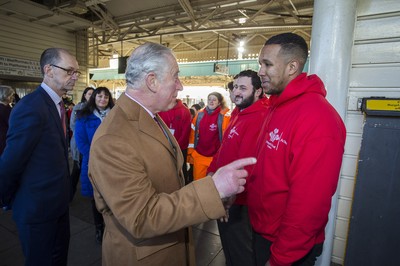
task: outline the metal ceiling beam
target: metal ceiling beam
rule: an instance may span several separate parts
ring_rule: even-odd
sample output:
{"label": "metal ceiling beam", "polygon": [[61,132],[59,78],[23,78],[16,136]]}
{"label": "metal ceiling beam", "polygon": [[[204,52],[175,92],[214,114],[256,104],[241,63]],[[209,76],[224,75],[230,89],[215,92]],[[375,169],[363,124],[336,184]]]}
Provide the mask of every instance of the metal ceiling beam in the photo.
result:
{"label": "metal ceiling beam", "polygon": [[119,28],[119,26],[108,13],[104,12],[98,5],[91,5],[93,6],[89,6],[88,8],[99,17],[103,19],[102,23],[105,23],[109,28],[114,30]]}
{"label": "metal ceiling beam", "polygon": [[[170,17],[177,19],[182,19],[187,18],[187,14],[183,13],[177,13],[177,7],[170,6],[167,8],[162,8],[154,9],[150,11],[146,11],[138,12],[128,15],[117,17],[116,16],[115,21],[122,27],[127,26],[131,23],[149,23],[148,19],[151,18],[152,22]],[[196,19],[207,17],[213,10],[217,10],[217,15],[225,19],[225,14],[237,12],[238,9],[246,9],[248,10],[254,7],[254,10],[258,10],[260,5],[258,1],[251,3],[241,4],[239,3],[234,5],[223,7],[214,1],[210,1],[210,2],[206,4],[202,4],[195,13]],[[237,1],[229,1],[233,3],[237,3]],[[237,17],[236,13],[234,16]],[[142,22],[138,22],[142,20]]]}
{"label": "metal ceiling beam", "polygon": [[[250,3],[240,4],[244,1],[230,0],[224,0],[220,2],[213,0],[201,0],[193,2],[189,0],[178,0],[176,5],[171,5],[159,8],[155,8],[120,16],[113,17],[113,21],[119,25],[119,31],[113,31],[103,30],[104,35],[103,42],[98,45],[117,44],[128,41],[139,43],[146,41],[161,42],[166,43],[170,47],[186,57],[185,53],[196,52],[193,56],[197,58],[203,53],[208,54],[215,49],[215,34],[219,35],[223,45],[222,49],[229,47],[236,47],[237,43],[232,38],[232,33],[245,37],[249,45],[249,53],[255,53],[255,47],[274,34],[284,31],[310,32],[311,24],[313,1],[289,0],[284,3],[280,0],[258,0]],[[239,23],[238,18],[244,16],[248,18],[245,24]],[[123,46],[131,50],[138,45],[133,43]],[[178,35],[182,36],[181,39],[174,37]],[[100,32],[95,30],[95,34],[100,34]]]}
{"label": "metal ceiling beam", "polygon": [[166,25],[168,24],[169,19],[167,19],[164,23],[159,25],[157,28],[153,29],[150,33],[150,35],[154,36],[156,33]]}
{"label": "metal ceiling beam", "polygon": [[[176,15],[176,9],[173,14],[171,13],[172,18],[167,14],[164,13],[163,16],[157,15],[161,18],[148,20],[148,19],[154,17],[155,11],[154,9],[152,15],[148,12],[149,18],[141,20],[140,19],[133,22],[138,30],[138,25],[148,28],[144,31],[134,31],[132,25],[125,24],[125,26],[120,25],[122,35],[110,37],[109,40],[117,41],[132,38],[128,36],[133,34],[138,37],[148,37],[157,36],[156,33],[164,35],[178,32],[175,27],[181,27],[188,32],[194,31],[195,32],[201,28],[210,29],[222,27],[232,27],[232,25],[227,26],[225,22],[229,21],[236,26],[240,26],[234,19],[238,16],[233,13],[238,13],[238,8],[245,8],[239,4],[222,8],[214,4],[213,8],[208,10],[197,11],[195,17],[202,18],[201,22],[197,23],[195,27],[193,27],[193,21],[188,18],[187,14],[182,13],[181,15]],[[255,13],[248,20],[245,25],[249,25],[250,23],[263,25],[255,21],[259,20],[265,15],[271,14],[271,8],[269,12],[264,11],[271,6],[270,5],[276,1],[272,0],[269,0],[261,9],[253,10]],[[246,5],[246,10],[251,10],[250,7],[258,5],[258,8],[260,4],[259,1]],[[186,7],[187,1],[182,0],[179,2]],[[166,19],[170,19],[168,24],[164,23]],[[167,12],[172,12],[173,9],[169,8]],[[136,13],[129,16],[132,17],[136,17]],[[273,14],[278,17],[282,15],[279,14]],[[116,22],[120,20],[119,18],[115,18]],[[190,7],[191,11],[189,13],[193,11],[193,7]],[[277,10],[275,6],[273,10]],[[159,32],[162,28],[163,32]]]}
{"label": "metal ceiling beam", "polygon": [[[234,31],[240,31],[245,30],[249,31],[260,30],[268,30],[275,29],[284,30],[303,29],[311,28],[312,24],[308,22],[301,24],[288,24],[269,26],[252,26],[230,27],[215,28],[205,29],[200,29],[193,31],[187,32],[189,31],[177,31],[171,32],[152,35],[143,35],[135,37],[128,37],[123,41],[130,40],[137,40],[144,39],[152,37],[161,36],[159,35],[166,36],[180,34],[196,34],[201,33],[220,32],[227,31],[225,32]],[[106,43],[101,44],[110,44],[120,42],[121,40],[115,41],[110,41]]]}
{"label": "metal ceiling beam", "polygon": [[261,8],[247,20],[245,24],[247,24],[252,21],[258,16],[259,16],[260,13],[264,12],[264,10],[266,10],[274,1],[275,0],[270,0]]}
{"label": "metal ceiling beam", "polygon": [[[180,43],[180,44],[184,44],[189,47],[196,51],[199,51],[200,49],[184,41],[183,41],[181,42]],[[177,45],[176,47],[178,47]]]}
{"label": "metal ceiling beam", "polygon": [[192,24],[193,28],[196,22],[196,19],[194,11],[189,1],[190,0],[178,0],[179,3],[191,20],[192,22]]}
{"label": "metal ceiling beam", "polygon": [[197,24],[197,26],[193,28],[193,30],[197,30],[198,29],[207,22],[208,22],[211,17],[212,17],[217,13],[218,9],[214,9],[210,14]]}
{"label": "metal ceiling beam", "polygon": [[277,2],[279,3],[279,5],[286,11],[295,19],[299,22],[301,22],[301,20],[298,15],[294,13],[291,9],[284,4],[282,0],[281,0]]}

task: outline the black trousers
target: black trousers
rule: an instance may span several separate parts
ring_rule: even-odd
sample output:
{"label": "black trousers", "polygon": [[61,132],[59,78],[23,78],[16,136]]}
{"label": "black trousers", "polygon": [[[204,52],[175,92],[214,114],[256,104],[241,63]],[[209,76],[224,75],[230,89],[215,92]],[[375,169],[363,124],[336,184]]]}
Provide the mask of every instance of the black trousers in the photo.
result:
{"label": "black trousers", "polygon": [[[269,259],[271,254],[270,249],[272,242],[266,239],[259,234],[253,231],[253,247],[255,256],[256,264],[258,266],[265,266],[265,264]],[[323,247],[323,243],[319,244],[315,244],[308,254],[299,260],[293,263],[292,266],[311,266],[315,265],[316,258],[320,256],[322,252]]]}
{"label": "black trousers", "polygon": [[70,175],[70,186],[71,184],[70,193],[70,202],[72,201],[77,189],[77,185],[80,177],[81,167],[81,161],[79,161],[73,160],[73,166],[72,171]]}
{"label": "black trousers", "polygon": [[188,174],[186,182],[186,184],[188,184],[192,182],[193,182],[193,164],[190,164],[190,166],[187,172]]}
{"label": "black trousers", "polygon": [[96,228],[105,226],[104,225],[104,220],[102,214],[98,211],[96,207],[94,198],[91,198],[91,203],[93,216],[93,220],[96,227]]}
{"label": "black trousers", "polygon": [[229,210],[229,217],[228,222],[221,222],[217,220],[218,227],[220,235],[222,245],[226,261],[226,266],[237,266],[254,265],[254,259],[252,247],[252,231],[248,215],[248,207],[243,205],[233,204]]}
{"label": "black trousers", "polygon": [[68,253],[70,234],[69,211],[68,211],[57,219],[44,222],[45,223],[37,223],[29,224],[18,221],[16,221],[20,240],[25,258],[25,266],[66,266],[67,264]]}
{"label": "black trousers", "polygon": [[183,162],[182,170],[185,180],[185,184],[188,184],[188,177],[187,160],[187,149],[182,149],[184,150],[181,150],[183,157],[184,161]]}

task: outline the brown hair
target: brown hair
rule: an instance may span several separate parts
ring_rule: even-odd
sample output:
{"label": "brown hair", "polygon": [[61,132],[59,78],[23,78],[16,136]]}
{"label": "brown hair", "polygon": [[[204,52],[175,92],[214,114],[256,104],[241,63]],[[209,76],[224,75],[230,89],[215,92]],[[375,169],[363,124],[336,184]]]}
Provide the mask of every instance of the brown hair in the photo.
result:
{"label": "brown hair", "polygon": [[224,98],[223,95],[218,92],[211,92],[207,97],[208,100],[208,97],[212,95],[216,97],[217,97],[218,100],[221,106],[221,110],[227,109],[227,106]]}

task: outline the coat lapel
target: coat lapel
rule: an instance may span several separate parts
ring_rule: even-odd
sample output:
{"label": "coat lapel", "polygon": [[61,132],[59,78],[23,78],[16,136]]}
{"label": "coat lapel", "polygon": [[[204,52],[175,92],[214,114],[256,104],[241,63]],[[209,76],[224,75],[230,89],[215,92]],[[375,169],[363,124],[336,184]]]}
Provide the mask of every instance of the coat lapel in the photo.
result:
{"label": "coat lapel", "polygon": [[[139,113],[140,111],[139,118],[139,129],[144,133],[152,137],[159,142],[166,148],[168,149],[168,150],[175,159],[176,157],[176,147],[177,146],[173,147],[173,136],[170,134],[168,129],[159,117],[158,116],[160,123],[160,126],[159,126],[155,120],[147,113],[147,111],[142,108],[140,108]],[[168,136],[171,141],[171,144],[168,140],[164,133],[160,128],[161,125],[163,128],[165,132]]]}
{"label": "coat lapel", "polygon": [[60,134],[61,141],[62,141],[67,160],[68,160],[68,153],[66,137],[64,134],[64,130],[63,129],[61,120],[56,106],[52,99],[42,87],[40,87],[40,92],[43,98],[47,105],[51,118],[53,119]]}
{"label": "coat lapel", "polygon": [[[171,147],[171,144],[174,152],[174,155],[178,163],[177,164],[178,166],[183,164],[183,156],[181,152],[180,153],[180,148],[178,143],[175,138],[170,131],[168,127],[157,113],[156,115],[157,117],[161,124],[161,125],[166,133],[167,133],[168,137],[168,139],[164,136],[165,139],[169,142],[168,140],[169,139],[171,143],[168,144],[170,144],[169,146]],[[179,166],[178,169],[180,169]]]}
{"label": "coat lapel", "polygon": [[180,172],[183,162],[183,156],[181,152],[178,144],[176,140],[160,117],[157,115],[161,125],[168,136],[171,142],[171,144],[157,123],[149,114],[147,111],[134,101],[130,99],[123,93],[118,100],[117,104],[122,108],[127,115],[129,120],[136,120],[138,123],[139,130],[145,134],[153,138],[164,146],[175,159],[177,163],[176,162],[177,171]]}

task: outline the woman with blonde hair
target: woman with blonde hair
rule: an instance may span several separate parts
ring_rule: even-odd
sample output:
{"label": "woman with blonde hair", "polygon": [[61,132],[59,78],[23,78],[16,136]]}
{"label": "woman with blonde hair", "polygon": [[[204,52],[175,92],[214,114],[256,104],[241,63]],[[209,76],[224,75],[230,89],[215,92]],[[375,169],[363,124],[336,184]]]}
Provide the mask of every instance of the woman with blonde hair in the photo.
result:
{"label": "woman with blonde hair", "polygon": [[193,160],[193,177],[195,181],[206,176],[207,170],[214,156],[220,147],[223,134],[229,122],[230,118],[227,113],[228,109],[224,98],[219,92],[211,92],[207,98],[207,106],[196,115],[192,121],[190,138],[189,139],[189,144],[188,155],[190,155]]}

